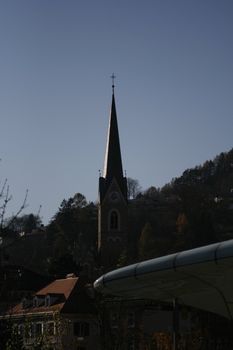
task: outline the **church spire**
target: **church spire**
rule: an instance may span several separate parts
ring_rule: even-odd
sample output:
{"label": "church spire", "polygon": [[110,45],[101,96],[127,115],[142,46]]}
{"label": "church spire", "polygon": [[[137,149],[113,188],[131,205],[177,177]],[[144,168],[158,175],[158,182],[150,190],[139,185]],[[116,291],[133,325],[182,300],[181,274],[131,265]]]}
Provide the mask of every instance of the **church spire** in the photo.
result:
{"label": "church spire", "polygon": [[100,255],[100,261],[105,270],[115,267],[121,253],[127,246],[127,223],[128,211],[127,188],[127,181],[123,174],[119,135],[115,102],[114,89],[114,73],[112,76],[112,100],[110,114],[106,149],[103,175],[99,177],[99,195],[98,218],[98,248]]}
{"label": "church spire", "polygon": [[112,100],[109,123],[107,143],[105,157],[104,169],[103,176],[107,181],[111,181],[115,177],[119,182],[123,178],[123,174],[121,154],[118,127],[116,109],[115,103],[114,88],[114,81],[112,87],[113,89]]}
{"label": "church spire", "polygon": [[107,270],[115,267],[121,253],[126,249],[128,237],[127,234],[128,210],[127,187],[127,181],[123,174],[121,156],[120,142],[118,130],[116,109],[114,91],[114,73],[112,76],[112,101],[109,122],[108,133],[103,175],[99,177],[99,195],[98,218],[98,247],[101,265]]}
{"label": "church spire", "polygon": [[114,87],[115,89],[114,81],[116,77],[114,74],[114,72],[111,77],[112,81],[112,93],[114,96]]}

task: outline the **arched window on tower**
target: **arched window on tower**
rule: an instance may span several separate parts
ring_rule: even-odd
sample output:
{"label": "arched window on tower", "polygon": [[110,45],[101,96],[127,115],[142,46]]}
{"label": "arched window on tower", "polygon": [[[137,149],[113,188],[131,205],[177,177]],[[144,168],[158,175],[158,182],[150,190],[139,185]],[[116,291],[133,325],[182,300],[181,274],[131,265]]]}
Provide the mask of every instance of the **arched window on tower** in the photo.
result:
{"label": "arched window on tower", "polygon": [[111,211],[110,216],[110,223],[109,221],[110,225],[108,226],[110,226],[110,230],[118,230],[119,228],[119,216],[116,210],[112,210],[114,211]]}

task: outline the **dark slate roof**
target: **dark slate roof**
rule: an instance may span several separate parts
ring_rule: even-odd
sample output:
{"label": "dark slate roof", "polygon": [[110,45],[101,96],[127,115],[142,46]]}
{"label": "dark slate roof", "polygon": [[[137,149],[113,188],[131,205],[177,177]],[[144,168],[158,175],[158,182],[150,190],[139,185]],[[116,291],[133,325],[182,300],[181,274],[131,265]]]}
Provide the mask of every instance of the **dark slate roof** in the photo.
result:
{"label": "dark slate roof", "polygon": [[115,178],[120,188],[125,199],[127,200],[127,184],[126,179],[123,175],[122,161],[121,156],[120,142],[118,128],[117,115],[116,113],[115,98],[113,93],[112,98],[112,102],[111,107],[109,124],[107,142],[105,157],[104,169],[103,173],[103,177],[100,177],[99,187],[100,193],[100,202],[103,199],[110,185]]}
{"label": "dark slate roof", "polygon": [[109,126],[107,144],[105,158],[104,170],[104,174],[103,175],[106,179],[111,180],[112,180],[114,176],[117,180],[122,178],[123,176],[122,163],[120,145],[117,118],[116,111],[114,93],[112,96],[112,102],[111,109]]}

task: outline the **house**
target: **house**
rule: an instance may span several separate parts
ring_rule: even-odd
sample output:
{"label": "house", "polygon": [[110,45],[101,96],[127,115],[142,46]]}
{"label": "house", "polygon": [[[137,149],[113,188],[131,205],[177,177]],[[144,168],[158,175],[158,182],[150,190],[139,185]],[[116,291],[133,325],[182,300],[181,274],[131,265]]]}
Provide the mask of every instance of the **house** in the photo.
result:
{"label": "house", "polygon": [[31,297],[26,297],[17,305],[0,318],[10,320],[20,336],[23,338],[23,342],[26,349],[31,349],[37,346],[41,349],[59,349],[80,350],[99,349],[98,340],[98,324],[96,310],[94,306],[94,298],[91,288],[84,279],[77,277],[72,274],[68,274],[65,279],[57,279],[36,293]]}

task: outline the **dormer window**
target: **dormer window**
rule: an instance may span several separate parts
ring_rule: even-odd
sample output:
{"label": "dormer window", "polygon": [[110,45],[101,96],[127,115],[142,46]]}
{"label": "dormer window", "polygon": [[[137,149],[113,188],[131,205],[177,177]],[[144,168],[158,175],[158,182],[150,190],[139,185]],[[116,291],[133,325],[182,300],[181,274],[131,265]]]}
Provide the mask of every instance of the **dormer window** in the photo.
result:
{"label": "dormer window", "polygon": [[26,298],[23,298],[22,303],[22,308],[25,309],[26,307]]}
{"label": "dormer window", "polygon": [[22,308],[25,309],[28,307],[28,300],[25,298],[23,298],[22,303]]}
{"label": "dormer window", "polygon": [[49,307],[51,304],[51,299],[50,295],[46,295],[45,298],[45,307]]}
{"label": "dormer window", "polygon": [[33,299],[33,305],[34,309],[36,307],[38,307],[38,299],[36,295]]}
{"label": "dormer window", "polygon": [[35,297],[34,295],[33,302],[33,307],[37,307],[44,306],[44,296],[42,295],[36,295]]}
{"label": "dormer window", "polygon": [[22,300],[22,308],[25,309],[31,307],[32,307],[33,303],[32,297],[29,295],[27,296],[25,296]]}

